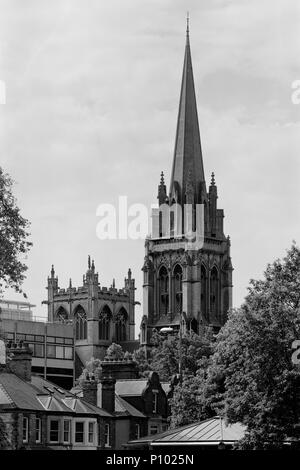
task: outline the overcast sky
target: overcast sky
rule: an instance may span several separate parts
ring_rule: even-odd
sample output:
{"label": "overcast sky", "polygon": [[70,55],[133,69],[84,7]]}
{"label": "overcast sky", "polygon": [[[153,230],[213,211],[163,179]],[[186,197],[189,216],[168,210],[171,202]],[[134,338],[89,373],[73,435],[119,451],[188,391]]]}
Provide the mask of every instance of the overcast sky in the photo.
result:
{"label": "overcast sky", "polygon": [[[59,278],[59,287],[66,287],[71,276],[74,286],[81,285],[89,254],[93,256],[102,286],[110,286],[114,276],[120,288],[130,266],[137,283],[137,300],[142,300],[142,268],[144,253],[144,241],[100,241],[96,236],[96,208],[101,203],[116,203],[119,195],[127,195],[130,203],[142,203],[148,206],[155,203],[160,172],[164,170],[169,183],[172,162],[185,40],[185,12],[190,11],[190,38],[206,179],[215,171],[219,195],[218,205],[225,210],[225,233],[231,235],[234,272],[234,305],[239,306],[245,296],[249,278],[260,278],[267,263],[283,255],[294,239],[299,242],[300,218],[299,208],[300,194],[300,105],[291,104],[292,82],[300,78],[300,0],[109,0],[5,0],[0,0],[0,79],[6,82],[6,105],[0,105],[0,164],[17,182],[14,190],[23,213],[31,222],[31,238],[34,244],[28,259],[28,275],[24,287],[30,301],[37,304],[36,315],[45,315],[46,281],[53,262]],[[138,306],[136,320],[139,325],[142,310]],[[21,298],[9,291],[6,297]]]}

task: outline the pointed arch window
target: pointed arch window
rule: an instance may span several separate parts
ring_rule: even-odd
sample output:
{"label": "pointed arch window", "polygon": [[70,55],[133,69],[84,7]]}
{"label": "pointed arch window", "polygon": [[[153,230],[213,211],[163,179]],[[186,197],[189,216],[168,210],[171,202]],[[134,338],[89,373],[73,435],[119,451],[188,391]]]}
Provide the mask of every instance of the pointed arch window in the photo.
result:
{"label": "pointed arch window", "polygon": [[75,325],[75,331],[76,339],[78,340],[87,339],[87,320],[86,313],[82,307],[78,306],[76,310],[74,315]]}
{"label": "pointed arch window", "polygon": [[64,307],[60,306],[56,314],[56,320],[59,322],[63,323],[67,322],[68,318],[68,314]]}
{"label": "pointed arch window", "polygon": [[169,297],[169,277],[167,269],[164,266],[160,269],[159,274],[159,310],[160,315],[165,315],[168,313]]}
{"label": "pointed arch window", "polygon": [[119,342],[126,341],[126,334],[127,318],[128,318],[126,310],[122,307],[118,313],[116,319],[115,323],[116,341]]}
{"label": "pointed arch window", "polygon": [[219,295],[218,288],[219,282],[218,275],[218,271],[216,267],[214,267],[211,272],[210,283],[210,308],[213,315],[217,316],[218,314],[218,300]]}
{"label": "pointed arch window", "polygon": [[180,265],[176,265],[175,269],[174,270],[174,283],[175,303],[175,313],[177,314],[181,314],[182,312],[182,282],[183,274],[182,269]]}
{"label": "pointed arch window", "polygon": [[203,264],[201,267],[201,312],[203,315],[207,317],[207,272]]}
{"label": "pointed arch window", "polygon": [[103,309],[101,311],[99,315],[99,339],[102,340],[109,340],[110,338],[110,325],[112,316],[110,308],[106,305],[105,305]]}

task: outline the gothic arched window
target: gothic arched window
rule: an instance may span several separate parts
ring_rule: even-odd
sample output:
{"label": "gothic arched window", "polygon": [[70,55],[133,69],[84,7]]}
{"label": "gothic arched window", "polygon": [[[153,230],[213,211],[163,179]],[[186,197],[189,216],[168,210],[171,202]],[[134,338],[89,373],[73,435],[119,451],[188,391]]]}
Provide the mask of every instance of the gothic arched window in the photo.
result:
{"label": "gothic arched window", "polygon": [[56,313],[56,318],[58,322],[65,323],[68,319],[68,314],[64,307],[61,306]]}
{"label": "gothic arched window", "polygon": [[116,341],[119,342],[126,341],[126,332],[127,318],[127,314],[126,310],[122,307],[119,311],[116,317],[115,323]]}
{"label": "gothic arched window", "polygon": [[216,267],[214,267],[211,272],[210,279],[210,307],[212,314],[216,316],[218,313],[218,272]]}
{"label": "gothic arched window", "polygon": [[78,306],[75,311],[74,317],[75,323],[75,331],[76,339],[78,340],[87,339],[87,319],[86,314],[84,310],[81,306]]}
{"label": "gothic arched window", "polygon": [[167,270],[164,266],[160,269],[159,274],[159,313],[160,315],[164,315],[168,313],[169,297],[169,278]]}
{"label": "gothic arched window", "polygon": [[181,314],[182,312],[182,282],[183,274],[182,269],[180,265],[176,265],[175,269],[174,270],[174,283],[175,303],[175,314]]}
{"label": "gothic arched window", "polygon": [[99,315],[99,339],[105,340],[109,340],[110,336],[110,327],[111,317],[112,317],[110,308],[106,305],[105,305],[103,309],[101,311]]}
{"label": "gothic arched window", "polygon": [[201,313],[205,316],[207,316],[207,273],[205,268],[202,264],[201,269]]}

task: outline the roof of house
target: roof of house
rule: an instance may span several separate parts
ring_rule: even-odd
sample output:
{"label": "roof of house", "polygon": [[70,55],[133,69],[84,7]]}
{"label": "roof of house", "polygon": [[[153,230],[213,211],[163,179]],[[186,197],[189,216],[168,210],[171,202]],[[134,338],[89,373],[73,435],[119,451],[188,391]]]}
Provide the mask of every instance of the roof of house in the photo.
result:
{"label": "roof of house", "polygon": [[162,433],[150,436],[146,436],[138,440],[130,441],[128,444],[149,443],[153,446],[158,445],[166,445],[170,444],[175,445],[181,445],[204,444],[208,445],[219,444],[220,442],[231,443],[238,441],[244,437],[246,427],[239,423],[237,423],[230,425],[226,425],[223,418],[217,416],[206,420],[173,429],[172,429]]}
{"label": "roof of house", "polygon": [[115,389],[117,394],[123,396],[141,396],[143,392],[146,388],[148,384],[148,383],[147,379],[124,379],[122,380],[117,380],[116,384],[115,385]]}
{"label": "roof of house", "polygon": [[[124,415],[136,417],[141,418],[146,418],[146,416],[141,412],[134,407],[116,393],[115,394],[115,413],[120,415]],[[83,396],[82,388],[81,390],[79,387],[75,387],[72,389],[78,398]]]}
{"label": "roof of house", "polygon": [[116,394],[115,397],[115,412],[118,413],[126,414],[134,417],[141,418],[146,418],[146,416],[141,412],[131,405],[125,400]]}
{"label": "roof of house", "polygon": [[68,414],[68,413],[85,414],[96,414],[103,417],[110,417],[111,415],[102,409],[87,402],[81,398],[77,397],[70,392],[61,388],[39,376],[32,376],[30,383],[26,381],[14,374],[9,372],[0,372],[0,409],[12,408],[17,409],[43,411]]}

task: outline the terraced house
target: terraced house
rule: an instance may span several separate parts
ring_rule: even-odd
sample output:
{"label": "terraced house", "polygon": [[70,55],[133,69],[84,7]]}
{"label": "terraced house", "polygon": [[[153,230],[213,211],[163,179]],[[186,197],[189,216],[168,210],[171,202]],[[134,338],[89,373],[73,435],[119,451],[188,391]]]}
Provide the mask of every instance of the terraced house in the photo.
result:
{"label": "terraced house", "polygon": [[113,416],[106,411],[74,395],[37,375],[31,375],[31,357],[32,353],[28,346],[21,342],[17,344],[9,342],[5,348],[4,342],[0,341],[1,345],[0,378],[0,445],[1,449],[10,449],[14,450],[25,449],[31,450],[38,449],[54,449],[61,450],[65,449],[92,450],[110,448],[114,446],[114,427]]}

